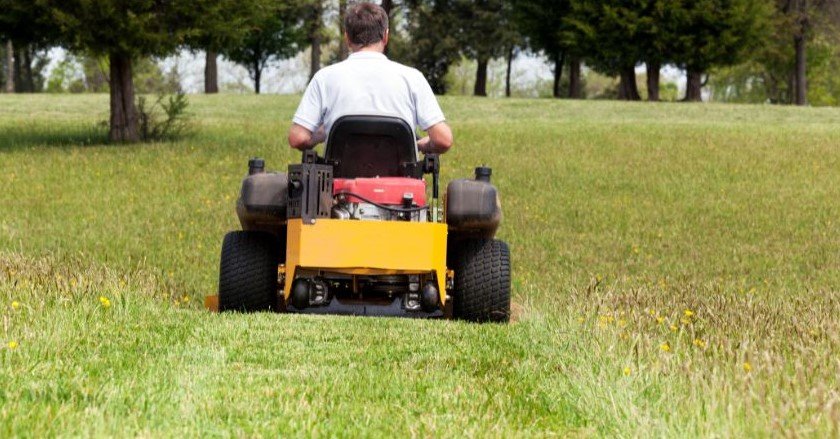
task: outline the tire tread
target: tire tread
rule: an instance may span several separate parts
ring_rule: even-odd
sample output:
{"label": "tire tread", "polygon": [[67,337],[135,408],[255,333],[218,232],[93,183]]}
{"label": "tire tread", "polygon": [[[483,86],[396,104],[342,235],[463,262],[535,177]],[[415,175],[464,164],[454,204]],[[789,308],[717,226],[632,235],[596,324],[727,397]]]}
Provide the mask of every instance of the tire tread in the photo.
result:
{"label": "tire tread", "polygon": [[220,264],[219,289],[219,311],[242,311],[246,312],[269,311],[275,307],[277,288],[277,269],[279,262],[280,245],[274,235],[265,232],[243,231],[235,231],[227,234],[223,241]]}
{"label": "tire tread", "polygon": [[451,253],[453,261],[452,265],[455,270],[455,282],[453,310],[454,317],[465,320],[477,322],[508,322],[510,317],[510,255],[508,246],[505,242],[493,239],[471,239],[458,242]]}

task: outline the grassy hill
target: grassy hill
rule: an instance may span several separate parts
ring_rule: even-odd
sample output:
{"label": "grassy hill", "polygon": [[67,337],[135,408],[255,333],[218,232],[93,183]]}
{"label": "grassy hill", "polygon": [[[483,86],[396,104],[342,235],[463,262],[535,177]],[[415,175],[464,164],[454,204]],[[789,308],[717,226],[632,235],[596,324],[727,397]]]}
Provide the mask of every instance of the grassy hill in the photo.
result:
{"label": "grassy hill", "polygon": [[275,315],[214,315],[201,310],[202,297],[215,292],[220,242],[225,232],[238,227],[233,205],[249,156],[265,156],[269,168],[281,169],[299,158],[285,147],[285,133],[298,98],[281,96],[192,96],[193,134],[174,144],[103,145],[108,96],[0,96],[0,408],[0,435],[241,436],[315,433],[322,436],[540,436],[556,434],[647,436],[800,434],[826,436],[840,431],[840,109],[446,98],[441,101],[456,133],[456,146],[443,159],[443,180],[471,175],[474,165],[492,165],[506,215],[499,235],[512,246],[514,322],[506,326],[440,321]]}

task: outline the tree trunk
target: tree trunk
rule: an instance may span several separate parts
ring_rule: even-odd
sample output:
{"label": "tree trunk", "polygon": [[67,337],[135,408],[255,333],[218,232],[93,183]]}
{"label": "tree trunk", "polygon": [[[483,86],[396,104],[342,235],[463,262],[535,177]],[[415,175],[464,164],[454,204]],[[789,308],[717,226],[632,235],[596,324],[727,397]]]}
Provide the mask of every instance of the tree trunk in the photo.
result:
{"label": "tree trunk", "polygon": [[554,56],[554,71],[553,94],[553,98],[561,98],[561,88],[562,70],[565,63],[565,54],[560,53],[556,53]]}
{"label": "tree trunk", "polygon": [[206,94],[213,94],[218,93],[218,72],[217,63],[218,53],[213,50],[206,50],[206,57],[204,77],[205,81],[204,86]]}
{"label": "tree trunk", "polygon": [[6,67],[7,69],[6,73],[5,90],[8,93],[13,93],[15,88],[14,83],[14,66],[15,62],[14,53],[14,49],[12,41],[8,40],[6,44],[6,59],[7,63]]}
{"label": "tree trunk", "polygon": [[475,83],[474,88],[474,96],[487,96],[486,85],[487,87],[487,79],[488,61],[487,59],[479,58],[477,61],[477,67]]}
{"label": "tree trunk", "polygon": [[29,47],[25,45],[17,48],[14,56],[13,77],[14,89],[16,93],[30,93],[34,91],[34,80],[31,67],[31,54],[29,50]]}
{"label": "tree trunk", "polygon": [[806,39],[803,28],[803,35],[797,36],[794,41],[795,43],[795,65],[794,88],[795,104],[801,106],[807,105],[807,75],[806,48]]}
{"label": "tree trunk", "polygon": [[631,101],[637,101],[641,100],[636,80],[635,67],[630,65],[629,67],[623,68],[620,73],[619,94],[619,99]]}
{"label": "tree trunk", "polygon": [[313,9],[313,13],[309,36],[311,46],[310,81],[320,69],[321,65],[321,32],[323,7],[322,0],[317,0]]}
{"label": "tree trunk", "polygon": [[132,75],[132,60],[127,54],[111,53],[109,57],[110,71],[110,128],[109,139],[114,142],[135,142],[139,140],[138,118],[134,100],[134,87]]}
{"label": "tree trunk", "polygon": [[795,104],[795,100],[796,78],[795,69],[788,75],[787,82],[787,90],[786,103],[791,104]]}
{"label": "tree trunk", "polygon": [[388,15],[390,21],[391,12],[393,8],[393,0],[382,0],[381,2],[381,6],[385,11]]}
{"label": "tree trunk", "polygon": [[35,92],[34,78],[32,70],[32,58],[33,52],[30,46],[24,46],[23,51],[23,60],[22,64],[24,79],[24,86],[25,88],[24,92],[31,93]]}
{"label": "tree trunk", "polygon": [[687,72],[686,93],[684,101],[689,102],[698,102],[702,101],[702,73],[703,72],[688,68]]}
{"label": "tree trunk", "polygon": [[[385,11],[389,18],[389,28],[390,26],[391,21],[393,6],[393,0],[382,0],[381,5],[381,6]],[[389,48],[387,45],[384,50],[384,54],[387,56],[389,53]]]}
{"label": "tree trunk", "polygon": [[505,96],[509,98],[511,95],[511,83],[512,65],[514,57],[514,52],[515,48],[513,44],[508,48],[507,55],[507,63],[505,83]]}
{"label": "tree trunk", "polygon": [[349,50],[347,44],[345,40],[345,32],[344,21],[346,16],[347,0],[339,0],[339,49],[338,58],[340,62],[348,58]]}
{"label": "tree trunk", "polygon": [[570,82],[569,86],[568,97],[572,99],[582,99],[582,89],[581,72],[582,64],[579,57],[570,57]]}
{"label": "tree trunk", "polygon": [[646,64],[647,76],[647,81],[648,101],[656,102],[660,100],[660,77],[661,63],[648,61]]}
{"label": "tree trunk", "polygon": [[259,64],[259,62],[257,62],[254,66],[254,77],[253,75],[254,82],[254,86],[255,94],[260,94],[261,90],[261,77],[262,69]]}
{"label": "tree trunk", "polygon": [[19,48],[15,48],[14,59],[16,60],[13,64],[12,69],[14,88],[15,93],[19,93],[23,92],[24,85],[23,84],[22,61],[22,52]]}

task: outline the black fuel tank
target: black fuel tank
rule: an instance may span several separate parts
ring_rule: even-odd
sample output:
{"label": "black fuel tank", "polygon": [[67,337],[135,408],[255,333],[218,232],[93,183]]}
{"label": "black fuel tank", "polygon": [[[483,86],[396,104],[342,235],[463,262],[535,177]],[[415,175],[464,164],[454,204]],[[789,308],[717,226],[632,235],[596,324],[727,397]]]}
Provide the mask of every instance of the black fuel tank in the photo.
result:
{"label": "black fuel tank", "polygon": [[497,189],[489,181],[465,179],[459,179],[449,183],[446,195],[446,220],[450,234],[457,238],[464,237],[493,238],[502,218],[502,212]]}
{"label": "black fuel tank", "polygon": [[286,223],[287,217],[286,213],[288,196],[288,174],[276,172],[256,172],[243,179],[240,196],[237,202],[236,210],[243,230],[259,230],[273,232]]}

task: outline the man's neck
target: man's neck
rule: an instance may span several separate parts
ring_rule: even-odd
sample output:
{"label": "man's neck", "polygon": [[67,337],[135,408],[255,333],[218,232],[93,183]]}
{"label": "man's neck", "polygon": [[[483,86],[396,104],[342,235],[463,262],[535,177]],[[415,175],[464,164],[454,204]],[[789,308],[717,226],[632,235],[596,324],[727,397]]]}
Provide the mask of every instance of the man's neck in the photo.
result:
{"label": "man's neck", "polygon": [[376,44],[355,49],[351,48],[351,53],[361,53],[365,52],[369,53],[371,52],[375,53],[384,54],[384,45],[380,43],[381,44]]}

